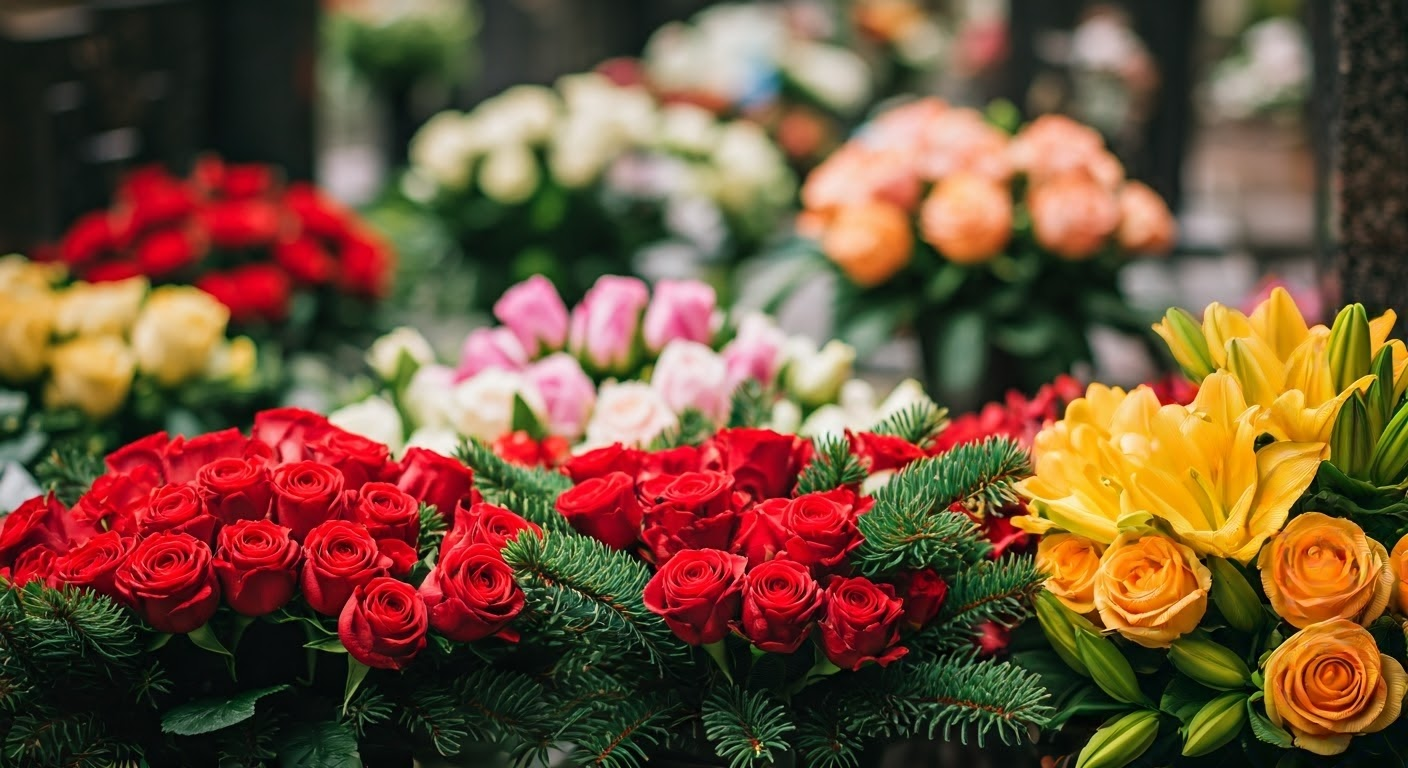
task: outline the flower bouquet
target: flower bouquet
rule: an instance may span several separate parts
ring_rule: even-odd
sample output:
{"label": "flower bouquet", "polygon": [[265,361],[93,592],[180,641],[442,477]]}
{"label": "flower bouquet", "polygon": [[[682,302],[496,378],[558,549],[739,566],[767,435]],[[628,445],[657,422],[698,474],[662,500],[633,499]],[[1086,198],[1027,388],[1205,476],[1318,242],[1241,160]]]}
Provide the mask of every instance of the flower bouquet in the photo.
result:
{"label": "flower bouquet", "polygon": [[[1156,328],[1199,391],[1189,405],[1160,405],[1153,389],[1123,390],[1094,385],[1035,440],[1035,475],[1016,484],[1032,513],[1015,524],[1040,536],[1037,564],[1049,577],[1035,607],[1049,650],[1024,653],[1017,658],[1058,694],[1052,725],[1075,737],[1069,764],[1082,766],[1270,764],[1297,765],[1400,764],[1408,726],[1400,716],[1408,684],[1404,631],[1408,510],[1403,489],[1408,481],[1407,349],[1390,335],[1394,313],[1370,320],[1360,304],[1344,308],[1331,327],[1308,326],[1287,292],[1278,289],[1249,316],[1214,303],[1199,322],[1183,310],[1171,310]],[[1080,729],[1090,719],[1104,724],[1092,733]]]}
{"label": "flower bouquet", "polygon": [[359,76],[378,87],[393,92],[408,91],[423,80],[438,79],[456,85],[468,70],[468,58],[479,22],[473,4],[456,0],[416,0],[391,4],[356,0],[336,0],[328,4],[328,38],[331,46]]}
{"label": "flower bouquet", "polygon": [[382,239],[356,216],[304,182],[284,183],[277,168],[261,165],[232,165],[208,155],[197,162],[189,177],[180,179],[157,167],[138,168],[122,180],[112,209],[84,214],[47,257],[64,263],[76,278],[97,282],[144,276],[157,283],[192,283],[227,305],[234,326],[281,340],[286,346],[299,347],[309,344],[311,335],[329,328],[365,329],[370,305],[389,291],[395,256]]}
{"label": "flower bouquet", "polygon": [[[1145,321],[1123,301],[1117,278],[1129,254],[1166,250],[1174,240],[1174,221],[1160,197],[1141,183],[1125,180],[1122,168],[1095,131],[1058,116],[1041,117],[1012,135],[972,109],[950,107],[937,99],[921,99],[880,114],[808,177],[801,192],[805,210],[798,229],[843,276],[837,305],[842,337],[864,350],[888,339],[897,328],[913,328],[919,335],[931,392],[948,402],[973,403],[978,385],[1031,390],[1090,357],[1086,332],[1098,323],[1146,334]],[[782,262],[800,280],[812,273],[818,254],[804,251],[804,258]]]}
{"label": "flower bouquet", "polygon": [[700,107],[684,104],[659,106],[644,88],[617,86],[601,74],[589,73],[564,77],[552,88],[520,85],[484,102],[469,113],[447,112],[435,116],[419,131],[410,147],[411,166],[400,189],[412,202],[425,207],[459,244],[476,277],[477,305],[488,305],[511,284],[535,274],[545,275],[575,302],[601,274],[680,269],[680,262],[729,259],[752,251],[778,227],[793,198],[795,182],[780,153],[754,123],[720,120]]}

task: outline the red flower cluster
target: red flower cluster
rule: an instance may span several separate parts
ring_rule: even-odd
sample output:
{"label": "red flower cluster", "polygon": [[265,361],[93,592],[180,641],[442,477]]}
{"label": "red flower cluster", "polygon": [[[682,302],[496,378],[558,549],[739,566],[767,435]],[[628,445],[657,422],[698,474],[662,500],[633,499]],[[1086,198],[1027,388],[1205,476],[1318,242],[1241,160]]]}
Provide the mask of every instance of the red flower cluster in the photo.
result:
{"label": "red flower cluster", "polygon": [[75,276],[90,281],[116,280],[139,275],[166,282],[192,282],[227,305],[235,322],[282,322],[289,312],[291,294],[295,289],[331,287],[346,294],[368,298],[381,298],[388,290],[394,260],[392,250],[352,212],[326,198],[308,183],[284,184],[271,166],[226,164],[215,157],[201,159],[188,179],[177,178],[157,166],[138,169],[122,180],[112,209],[89,213],[77,220],[49,256],[64,262]]}
{"label": "red flower cluster", "polygon": [[[848,557],[863,542],[856,520],[871,509],[871,501],[849,487],[796,495],[797,477],[812,457],[810,441],[761,429],[728,429],[720,432],[702,445],[648,453],[614,444],[570,459],[562,467],[577,485],[560,496],[556,506],[575,529],[616,549],[636,552],[657,569],[643,594],[646,607],[661,616],[676,635],[691,645],[709,645],[736,633],[764,652],[794,653],[815,633],[827,658],[840,668],[855,669],[870,661],[885,665],[907,653],[899,641],[902,628],[919,629],[938,613],[948,586],[933,572],[903,575],[899,584],[882,584],[853,574]],[[901,451],[888,438],[857,434],[851,443],[862,463],[878,470],[893,468]],[[911,455],[899,464],[923,455],[910,445]]]}
{"label": "red flower cluster", "polygon": [[[187,439],[157,434],[123,447],[107,457],[107,470],[69,510],[51,496],[32,499],[6,518],[0,530],[0,576],[18,585],[33,581],[90,588],[129,607],[156,631],[185,634],[204,626],[222,605],[251,618],[277,611],[300,597],[310,611],[337,619],[341,641],[354,658],[370,666],[400,669],[425,645],[429,629],[461,642],[496,635],[515,638],[507,625],[523,608],[523,596],[498,550],[523,530],[540,531],[515,514],[479,501],[469,468],[425,449],[411,449],[400,462],[390,458],[387,447],[333,427],[324,417],[294,408],[258,413],[250,437],[232,429]],[[419,559],[421,505],[431,505],[451,523],[432,570],[418,589],[404,580]]]}

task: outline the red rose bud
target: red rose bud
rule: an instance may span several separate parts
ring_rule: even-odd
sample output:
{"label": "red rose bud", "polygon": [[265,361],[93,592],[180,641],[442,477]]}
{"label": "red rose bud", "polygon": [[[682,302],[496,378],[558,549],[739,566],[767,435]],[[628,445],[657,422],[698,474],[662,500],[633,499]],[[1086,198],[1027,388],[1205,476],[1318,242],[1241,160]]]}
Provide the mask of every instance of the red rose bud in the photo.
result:
{"label": "red rose bud", "polygon": [[428,622],[425,602],[412,585],[387,577],[378,577],[356,588],[340,614],[338,624],[339,638],[351,656],[368,667],[401,670],[425,647]]}
{"label": "red rose bud", "polygon": [[1006,649],[1010,641],[1011,630],[991,621],[987,621],[979,626],[979,635],[976,641],[980,656],[992,657]]}
{"label": "red rose bud", "polygon": [[797,438],[764,429],[736,428],[721,431],[707,444],[705,452],[713,456],[710,468],[716,468],[733,476],[736,488],[750,496],[754,501],[791,495],[800,468],[796,446]]}
{"label": "red rose bud", "polygon": [[463,509],[456,515],[454,527],[446,536],[441,547],[441,552],[448,552],[456,547],[477,544],[486,544],[498,552],[511,541],[516,540],[521,531],[529,531],[538,536],[542,536],[541,528],[509,510],[487,503],[481,502],[471,506],[467,511]]}
{"label": "red rose bud", "polygon": [[351,519],[364,525],[375,540],[379,541],[389,539],[400,541],[414,549],[418,544],[420,530],[419,501],[390,483],[374,482],[361,486]]}
{"label": "red rose bud", "polygon": [[255,199],[214,202],[200,211],[201,219],[214,247],[225,249],[243,249],[267,246],[275,240],[281,225],[279,210],[267,201]]}
{"label": "red rose bud", "polygon": [[852,449],[871,473],[902,469],[911,462],[926,456],[925,452],[917,446],[899,437],[869,433],[849,434]]}
{"label": "red rose bud", "polygon": [[694,645],[704,645],[720,641],[728,634],[730,625],[739,615],[746,561],[743,557],[712,549],[681,551],[656,572],[645,588],[643,596],[645,607],[663,618],[672,631],[685,642]]}
{"label": "red rose bud", "polygon": [[222,588],[225,600],[237,613],[248,616],[261,616],[279,609],[290,601],[294,593],[298,575],[297,568],[301,553],[299,545],[291,539],[287,528],[266,520],[244,520],[221,528],[214,567]]}
{"label": "red rose bud", "polygon": [[271,484],[274,493],[273,520],[291,529],[294,540],[303,541],[311,530],[322,523],[339,518],[344,508],[344,480],[342,474],[333,467],[313,461],[299,461],[277,467],[272,473]]}
{"label": "red rose bud", "polygon": [[821,589],[804,565],[786,560],[774,560],[758,566],[747,573],[744,581],[741,628],[744,635],[760,650],[778,653],[794,653],[813,629],[813,619],[823,606]]}
{"label": "red rose bud", "polygon": [[623,472],[613,472],[606,475],[587,480],[560,495],[556,502],[556,508],[578,532],[596,539],[614,549],[621,550],[628,549],[638,541],[640,535],[642,512],[631,476]]}
{"label": "red rose bud", "polygon": [[633,478],[640,472],[643,455],[638,449],[624,447],[621,443],[615,443],[608,446],[592,450],[569,459],[563,464],[563,469],[576,485],[592,479],[599,478],[614,472],[621,472]]}
{"label": "red rose bud", "polygon": [[142,619],[159,632],[185,634],[204,626],[214,614],[219,604],[220,590],[214,571],[210,547],[187,533],[160,532],[138,542],[116,573],[114,581],[117,593]]}
{"label": "red rose bud", "polygon": [[97,593],[111,597],[118,595],[114,582],[117,570],[125,559],[132,546],[132,540],[124,537],[115,531],[108,531],[92,538],[83,544],[55,558],[50,567],[50,577],[55,586],[69,586],[86,587]]}
{"label": "red rose bud", "polygon": [[292,287],[288,274],[273,264],[256,264],[243,265],[225,272],[210,272],[196,280],[196,287],[213,296],[230,310],[232,322],[245,324],[260,321],[281,322],[288,314]]}
{"label": "red rose bud", "polygon": [[899,637],[899,621],[903,613],[903,604],[895,595],[893,587],[887,584],[876,584],[862,577],[847,578],[832,576],[825,591],[826,607],[819,625],[823,649],[827,658],[838,667],[854,671],[871,660],[883,667],[905,655],[908,649],[897,645]]}
{"label": "red rose bud", "polygon": [[397,468],[390,464],[390,451],[386,445],[330,425],[328,431],[320,437],[309,442],[306,448],[310,458],[337,468],[343,474],[347,488],[357,488],[369,482],[381,481],[394,474]]}
{"label": "red rose bud", "polygon": [[478,494],[473,487],[473,473],[459,461],[420,447],[412,447],[406,451],[399,468],[399,478],[395,482],[398,487],[423,503],[433,505],[443,518],[452,525],[456,509],[462,500],[471,504],[478,501]]}
{"label": "red rose bud", "polygon": [[81,216],[66,233],[58,248],[59,256],[66,264],[76,267],[90,263],[113,245],[114,235],[108,214],[104,211],[96,211]]}
{"label": "red rose bud", "polygon": [[393,565],[392,560],[381,552],[376,542],[364,526],[346,521],[335,520],[321,524],[310,531],[304,543],[304,562],[300,584],[307,602],[318,614],[338,616],[355,588],[389,572]]}
{"label": "red rose bud", "polygon": [[232,199],[240,199],[261,196],[273,189],[277,180],[274,168],[268,165],[254,164],[225,164],[218,178],[218,190],[222,196]]}
{"label": "red rose bud", "polygon": [[948,589],[947,582],[933,570],[927,568],[922,570],[907,572],[896,578],[896,585],[904,600],[904,621],[913,629],[917,630],[928,624],[937,615],[945,600]]}
{"label": "red rose bud", "polygon": [[208,544],[212,542],[217,520],[206,512],[200,494],[194,486],[185,483],[164,485],[152,491],[146,506],[138,510],[136,518],[138,534],[144,537],[156,532],[167,531],[186,533]]}
{"label": "red rose bud", "polygon": [[512,569],[505,564],[498,550],[487,544],[475,543],[448,549],[420,587],[420,593],[429,609],[430,625],[443,635],[456,642],[470,642],[497,634],[511,641],[517,641],[517,634],[505,628],[523,609],[525,602],[524,594],[515,581]]}
{"label": "red rose bud", "polygon": [[264,459],[221,458],[213,461],[200,469],[196,478],[196,484],[205,503],[208,513],[226,525],[242,520],[263,520],[269,516],[273,492]]}
{"label": "red rose bud", "polygon": [[394,254],[388,245],[377,236],[367,231],[352,231],[343,239],[341,254],[341,273],[338,283],[343,290],[351,294],[369,298],[382,298],[389,292],[394,262]]}
{"label": "red rose bud", "polygon": [[747,558],[750,569],[775,558],[785,548],[787,533],[781,520],[792,499],[769,499],[745,509],[740,515],[731,550]]}
{"label": "red rose bud", "polygon": [[346,209],[324,196],[316,188],[306,183],[296,182],[290,184],[282,200],[284,206],[293,212],[300,222],[303,230],[317,236],[332,240],[340,239],[346,235],[352,216]]}
{"label": "red rose bud", "polygon": [[789,534],[785,544],[786,557],[809,566],[817,576],[844,567],[847,555],[862,543],[856,521],[862,503],[849,489],[838,489],[822,493],[812,493],[797,497],[790,502],[783,515],[782,524]]}
{"label": "red rose bud", "polygon": [[662,565],[682,549],[728,549],[732,541],[737,520],[732,477],[718,472],[689,472],[678,476],[662,476],[642,484],[638,492],[646,504],[654,504],[645,510],[641,538],[649,548],[657,566]]}
{"label": "red rose bud", "polygon": [[154,233],[143,239],[137,247],[136,259],[143,273],[152,277],[161,277],[177,271],[195,262],[199,254],[197,245],[189,235],[179,230],[168,230]]}
{"label": "red rose bud", "polygon": [[296,282],[311,285],[323,285],[330,281],[336,273],[337,265],[324,248],[314,239],[304,237],[291,241],[277,243],[274,248],[274,256],[276,263],[288,272]]}

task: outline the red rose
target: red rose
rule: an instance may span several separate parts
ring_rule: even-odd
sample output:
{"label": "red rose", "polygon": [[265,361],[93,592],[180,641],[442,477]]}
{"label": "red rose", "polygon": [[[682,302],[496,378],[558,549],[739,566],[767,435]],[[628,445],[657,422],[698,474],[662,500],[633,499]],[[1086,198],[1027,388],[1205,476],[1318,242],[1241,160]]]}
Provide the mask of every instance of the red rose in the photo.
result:
{"label": "red rose", "polygon": [[728,549],[733,539],[737,516],[732,477],[719,472],[691,472],[676,476],[662,476],[643,484],[639,492],[647,506],[644,514],[641,538],[649,548],[657,566],[662,565],[682,549]]}
{"label": "red rose", "polygon": [[425,647],[428,621],[425,602],[412,585],[387,577],[378,577],[356,588],[342,610],[338,622],[339,639],[354,659],[369,667],[398,670],[403,668]]}
{"label": "red rose", "polygon": [[700,448],[693,446],[680,446],[675,448],[647,453],[642,455],[637,476],[638,481],[645,481],[664,475],[677,475],[701,470],[703,462]]}
{"label": "red rose", "polygon": [[758,566],[747,573],[744,580],[741,629],[744,635],[760,650],[778,653],[794,653],[813,629],[813,619],[823,606],[821,589],[806,567],[799,563],[783,560],[773,560]]}
{"label": "red rose", "polygon": [[780,434],[766,429],[736,428],[721,431],[710,441],[706,450],[711,459],[709,468],[714,468],[732,475],[737,489],[749,495],[754,501],[790,495],[801,466],[798,460],[795,436]]}
{"label": "red rose", "polygon": [[874,661],[883,667],[905,655],[908,649],[897,645],[899,637],[899,622],[903,613],[903,604],[895,595],[894,588],[887,584],[876,584],[862,577],[846,578],[832,575],[825,590],[826,608],[819,623],[823,649],[828,659],[838,667],[855,671],[867,662]]}
{"label": "red rose", "polygon": [[470,469],[457,460],[420,447],[413,447],[407,450],[399,466],[399,474],[395,485],[423,503],[433,505],[442,517],[452,524],[455,512],[462,500],[471,504],[478,501],[478,493],[473,487],[473,475]]}
{"label": "red rose", "polygon": [[161,451],[166,481],[170,483],[184,483],[194,480],[202,468],[220,458],[241,458],[266,452],[260,447],[251,445],[251,441],[236,429],[230,429],[199,435],[189,439],[179,436],[171,440]]}
{"label": "red rose", "polygon": [[57,553],[65,552],[75,544],[79,544],[99,533],[93,524],[72,518],[62,503],[55,496],[51,495],[31,498],[23,503],[0,522],[0,568],[12,566],[21,555],[36,550],[45,550]]}
{"label": "red rose", "polygon": [[343,476],[336,468],[313,461],[301,461],[278,466],[271,475],[271,486],[274,493],[273,520],[291,529],[294,539],[302,542],[312,528],[326,521],[340,518],[345,505]]}
{"label": "red rose", "polygon": [[100,594],[112,597],[118,596],[114,581],[117,570],[132,548],[132,540],[124,537],[115,531],[107,531],[55,558],[51,566],[51,578],[55,586],[69,585],[88,588]]}
{"label": "red rose", "polygon": [[263,520],[269,516],[273,493],[264,459],[220,458],[201,468],[197,474],[196,483],[209,513],[226,525],[241,520]]}
{"label": "red rose", "polygon": [[153,470],[162,483],[167,482],[165,475],[165,450],[171,441],[165,431],[149,435],[120,447],[109,454],[105,459],[105,464],[112,473],[129,473],[144,467]]}
{"label": "red rose", "polygon": [[987,621],[979,625],[979,633],[976,643],[980,656],[987,657],[994,656],[1006,649],[1010,642],[1011,630],[992,621]]}
{"label": "red rose", "polygon": [[721,641],[729,633],[729,626],[739,615],[746,561],[743,557],[712,549],[681,551],[656,572],[644,589],[643,597],[646,608],[663,617],[666,623],[679,638],[692,645],[703,645]]}
{"label": "red rose", "polygon": [[500,436],[491,445],[494,454],[510,463],[528,467],[557,467],[570,453],[570,445],[566,439],[560,436],[550,435],[540,441],[533,439],[525,430],[518,430]]}
{"label": "red rose", "polygon": [[307,448],[310,458],[334,467],[341,471],[349,488],[357,488],[368,482],[382,481],[396,469],[390,462],[390,453],[387,446],[359,435],[334,427],[331,431],[308,444]]}
{"label": "red rose", "polygon": [[157,631],[178,634],[188,633],[205,625],[218,608],[220,594],[219,585],[214,572],[210,547],[187,533],[161,532],[139,541],[116,572],[115,587],[122,600],[132,607],[137,614]]}
{"label": "red rose", "polygon": [[483,502],[471,506],[468,510],[462,509],[456,516],[454,526],[444,539],[441,550],[446,553],[460,545],[486,544],[498,552],[511,541],[516,540],[521,531],[529,531],[541,538],[542,532],[540,527],[509,510]]}
{"label": "red rose", "polygon": [[868,499],[861,503],[849,489],[838,489],[821,493],[806,494],[791,500],[783,515],[782,524],[789,534],[784,546],[787,557],[810,567],[819,575],[843,566],[847,555],[862,543],[856,520],[863,504],[868,504]]}
{"label": "red rose", "polygon": [[212,202],[200,211],[201,222],[209,233],[213,246],[223,249],[246,249],[270,245],[277,236],[280,228],[280,211],[268,201],[257,199]]}
{"label": "red rose", "polygon": [[114,235],[110,219],[106,211],[95,211],[81,216],[65,234],[59,246],[59,256],[69,266],[79,266],[92,261],[113,245]]}
{"label": "red rose", "polygon": [[642,451],[626,447],[619,443],[615,443],[608,446],[592,450],[569,459],[563,465],[563,469],[576,485],[592,479],[599,478],[614,472],[621,472],[633,478],[639,473],[643,457]]}
{"label": "red rose", "polygon": [[276,244],[274,248],[275,262],[290,274],[296,282],[312,285],[323,285],[330,281],[336,272],[337,266],[330,255],[315,239],[302,237],[294,240]]}
{"label": "red rose", "polygon": [[137,512],[147,506],[151,492],[161,484],[159,469],[151,466],[141,466],[129,472],[118,473],[110,472],[96,478],[91,487],[78,501],[68,515],[71,519],[97,529],[113,530],[126,535],[135,534],[137,530]]}
{"label": "red rose", "polygon": [[922,570],[903,573],[896,580],[896,585],[904,603],[904,621],[913,629],[917,630],[928,624],[938,613],[946,598],[948,586],[944,579],[933,570],[927,568]]}
{"label": "red rose", "polygon": [[224,197],[237,199],[261,196],[273,188],[276,181],[275,169],[270,166],[259,164],[225,164],[218,176],[218,190]]}
{"label": "red rose", "polygon": [[600,541],[613,549],[624,550],[634,545],[640,537],[642,517],[642,510],[638,501],[632,477],[624,472],[614,472],[587,480],[562,493],[556,500],[556,508],[577,531]]}
{"label": "red rose", "polygon": [[314,186],[301,182],[291,183],[283,196],[283,205],[294,213],[301,223],[303,230],[327,239],[339,239],[346,234],[351,216],[344,208],[324,196]]}
{"label": "red rose", "polygon": [[733,495],[734,481],[729,475],[719,472],[693,471],[677,475],[663,475],[640,483],[639,493],[644,503],[651,505],[668,505],[678,509],[690,511],[702,516],[713,516],[728,512],[735,507]]}
{"label": "red rose", "polygon": [[392,539],[405,543],[413,548],[418,545],[420,532],[419,501],[390,483],[374,482],[361,486],[351,519],[364,525],[373,537],[378,540]]}
{"label": "red rose", "polygon": [[243,520],[221,528],[214,567],[227,603],[238,613],[248,616],[261,616],[279,609],[291,601],[297,581],[297,568],[301,553],[299,545],[291,539],[289,529],[266,520]]}
{"label": "red rose", "polygon": [[458,642],[470,642],[497,634],[507,640],[517,641],[517,634],[506,627],[522,610],[525,603],[524,594],[515,581],[512,569],[504,562],[497,549],[487,544],[476,543],[448,549],[420,587],[420,593],[428,607],[431,626],[451,640]]}
{"label": "red rose", "polygon": [[899,437],[869,433],[854,433],[849,435],[852,450],[859,458],[863,466],[867,467],[870,473],[902,469],[911,462],[926,456],[925,452],[919,447]]}
{"label": "red rose", "polygon": [[261,411],[255,417],[251,435],[254,440],[268,446],[278,463],[301,461],[310,457],[310,444],[323,438],[338,428],[333,425],[322,415],[301,408],[286,407]]}
{"label": "red rose", "polygon": [[950,511],[967,516],[976,524],[981,534],[992,545],[987,557],[995,560],[1011,552],[1028,552],[1035,541],[1024,531],[1015,527],[1011,521],[1012,517],[1026,514],[1026,506],[1019,501],[1015,504],[1000,508],[989,508],[980,513],[968,509],[960,501],[950,507]]}
{"label": "red rose", "polygon": [[0,568],[0,577],[7,580],[16,587],[21,587],[31,582],[46,582],[50,580],[52,567],[56,559],[56,554],[53,550],[43,549],[33,549],[20,554],[9,568]]}
{"label": "red rose", "polygon": [[195,262],[198,256],[198,246],[191,236],[179,230],[168,230],[154,233],[142,240],[136,251],[137,262],[145,275],[153,277],[161,277],[177,271]]}
{"label": "red rose", "polygon": [[282,322],[288,313],[292,288],[289,276],[274,264],[252,263],[236,267],[226,272],[210,272],[197,279],[196,286],[217,299],[229,309],[232,323],[245,324],[259,321]]}
{"label": "red rose", "polygon": [[740,515],[730,550],[747,558],[750,569],[771,560],[784,550],[788,536],[782,520],[791,499],[779,498],[764,501],[746,508]]}
{"label": "red rose", "polygon": [[333,616],[339,615],[354,589],[377,577],[387,575],[393,564],[391,559],[381,553],[375,541],[364,526],[346,521],[334,520],[323,523],[310,531],[304,543],[304,564],[301,576],[301,589],[310,606],[318,613]]}
{"label": "red rose", "polygon": [[137,512],[137,533],[144,537],[156,532],[167,531],[186,533],[208,544],[212,542],[217,520],[207,513],[198,490],[192,484],[166,484],[152,491],[146,506]]}
{"label": "red rose", "polygon": [[339,287],[350,294],[370,298],[383,298],[391,286],[392,269],[394,265],[394,254],[388,244],[374,234],[363,229],[350,230],[342,240],[341,259],[341,273],[338,280]]}

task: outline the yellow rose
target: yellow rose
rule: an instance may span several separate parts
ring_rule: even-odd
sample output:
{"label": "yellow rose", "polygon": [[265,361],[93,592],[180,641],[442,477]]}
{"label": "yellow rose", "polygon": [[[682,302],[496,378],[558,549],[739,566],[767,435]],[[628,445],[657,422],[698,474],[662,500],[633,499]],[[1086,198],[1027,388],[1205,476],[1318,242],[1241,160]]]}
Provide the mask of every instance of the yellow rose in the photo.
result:
{"label": "yellow rose", "polygon": [[24,383],[40,375],[44,370],[54,323],[54,300],[44,292],[0,298],[0,379],[12,383]]}
{"label": "yellow rose", "polygon": [[149,287],[146,278],[134,277],[119,281],[98,283],[79,282],[58,293],[59,302],[54,330],[61,336],[125,336],[135,321]]}
{"label": "yellow rose", "polygon": [[61,279],[64,273],[63,266],[56,264],[46,264],[31,261],[19,254],[10,254],[0,258],[0,296],[17,296],[50,292],[53,284]]}
{"label": "yellow rose", "polygon": [[1381,731],[1398,719],[1408,685],[1408,676],[1397,659],[1381,654],[1370,632],[1350,621],[1337,619],[1308,626],[1285,641],[1270,655],[1265,667],[1265,698],[1267,715],[1274,724],[1288,729],[1295,738],[1295,746],[1322,755],[1336,755],[1345,751],[1353,736]]}
{"label": "yellow rose", "polygon": [[204,372],[206,379],[245,382],[253,377],[257,364],[257,349],[253,341],[248,336],[241,336],[230,340],[227,344],[218,345],[211,355],[208,366]]}
{"label": "yellow rose", "polygon": [[224,337],[229,315],[227,307],[205,292],[189,286],[165,286],[153,292],[133,327],[132,344],[140,371],[156,379],[162,386],[176,386],[201,374],[205,371],[215,350]]}
{"label": "yellow rose", "polygon": [[1396,609],[1401,613],[1408,614],[1408,535],[1404,535],[1395,546],[1390,556],[1390,564],[1395,576],[1395,586],[1393,600]]}
{"label": "yellow rose", "polygon": [[1103,554],[1094,582],[1094,604],[1105,627],[1114,630],[1133,642],[1149,648],[1166,648],[1177,638],[1195,629],[1206,612],[1211,581],[1210,570],[1200,562],[1192,549],[1162,535],[1129,531],[1119,535]]}
{"label": "yellow rose", "polygon": [[93,419],[101,419],[111,415],[121,408],[129,394],[135,367],[135,362],[131,351],[121,339],[111,336],[84,336],[69,341],[55,347],[50,357],[51,373],[44,389],[44,402],[47,408],[75,407]]}
{"label": "yellow rose", "polygon": [[1387,551],[1383,545],[1367,537],[1358,524],[1312,511],[1295,518],[1260,553],[1258,565],[1266,595],[1276,613],[1297,628],[1332,619],[1346,619],[1367,625],[1382,615],[1389,601],[1394,581]]}
{"label": "yellow rose", "polygon": [[1064,533],[1054,533],[1043,536],[1039,543],[1036,558],[1036,566],[1048,575],[1044,587],[1075,613],[1087,614],[1095,610],[1094,601],[1094,585],[1104,547],[1097,543],[1080,536]]}

